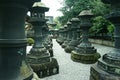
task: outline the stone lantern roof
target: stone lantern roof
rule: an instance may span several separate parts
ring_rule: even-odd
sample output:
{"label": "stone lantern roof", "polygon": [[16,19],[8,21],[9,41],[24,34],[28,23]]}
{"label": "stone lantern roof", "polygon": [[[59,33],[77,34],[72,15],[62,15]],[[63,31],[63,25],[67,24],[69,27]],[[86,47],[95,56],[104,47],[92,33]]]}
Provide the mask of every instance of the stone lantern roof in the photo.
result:
{"label": "stone lantern roof", "polygon": [[80,22],[79,18],[73,18],[72,17],[71,22]]}
{"label": "stone lantern roof", "polygon": [[40,2],[35,2],[32,7],[31,11],[44,13],[45,12],[49,11],[49,8],[47,7],[46,6],[44,3]]}
{"label": "stone lantern roof", "polygon": [[44,3],[40,2],[35,2],[32,7],[46,7],[46,5]]}
{"label": "stone lantern roof", "polygon": [[88,16],[86,15],[90,16],[93,16],[94,15],[91,10],[82,10],[84,11],[80,12],[79,16]]}
{"label": "stone lantern roof", "polygon": [[73,24],[69,21],[68,20],[67,25],[70,25]]}
{"label": "stone lantern roof", "polygon": [[64,28],[67,28],[67,25],[64,25]]}

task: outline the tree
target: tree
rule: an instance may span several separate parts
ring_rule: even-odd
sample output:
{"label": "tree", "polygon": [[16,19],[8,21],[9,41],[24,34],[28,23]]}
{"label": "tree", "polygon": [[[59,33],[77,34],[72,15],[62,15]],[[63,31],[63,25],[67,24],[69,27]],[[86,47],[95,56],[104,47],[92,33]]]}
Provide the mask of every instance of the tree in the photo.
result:
{"label": "tree", "polygon": [[56,24],[56,25],[55,29],[59,29],[61,26],[61,25],[58,19],[60,18],[58,17],[57,16],[54,20],[54,21]]}
{"label": "tree", "polygon": [[92,0],[91,5],[92,5],[92,9],[93,13],[97,16],[103,16],[109,13],[110,11],[110,5],[107,4],[107,5],[101,2],[101,0]]}
{"label": "tree", "polygon": [[90,34],[97,35],[95,34],[100,35],[100,33],[103,37],[105,33],[105,35],[109,34],[113,35],[114,29],[114,25],[103,17],[101,16],[97,16],[99,17],[95,17],[93,20],[93,25],[90,29]]}
{"label": "tree", "polygon": [[94,14],[98,16],[98,15],[101,16],[102,14],[102,16],[109,12],[110,10],[109,5],[106,5],[101,2],[101,0],[64,0],[64,3],[62,4],[64,4],[62,8],[59,9],[59,12],[60,10],[63,14],[63,16],[59,17],[59,20],[62,25],[66,24],[68,20],[69,20],[74,17],[77,17],[82,10],[91,9],[92,10]]}

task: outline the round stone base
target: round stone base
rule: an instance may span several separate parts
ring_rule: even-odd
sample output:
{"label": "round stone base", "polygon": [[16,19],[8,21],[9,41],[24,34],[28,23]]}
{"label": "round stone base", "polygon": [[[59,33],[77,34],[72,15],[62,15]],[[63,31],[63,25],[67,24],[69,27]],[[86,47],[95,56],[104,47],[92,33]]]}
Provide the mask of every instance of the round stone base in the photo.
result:
{"label": "round stone base", "polygon": [[39,64],[41,63],[37,64],[30,64],[30,65],[35,73],[37,73],[37,75],[41,78],[49,76],[54,75],[59,73],[59,66],[56,59],[52,58],[51,58],[50,62],[43,63]]}
{"label": "round stone base", "polygon": [[100,54],[99,53],[87,54],[88,53],[84,54],[78,53],[76,51],[72,51],[71,55],[71,59],[76,62],[80,62],[86,64],[90,64],[94,63],[100,58]]}
{"label": "round stone base", "polygon": [[90,74],[91,72],[90,79],[91,80],[120,80],[120,75],[116,75],[108,73],[104,71],[97,66],[97,64],[94,64],[91,68]]}
{"label": "round stone base", "polygon": [[68,43],[70,42],[66,41],[61,45],[63,49],[64,48],[68,45]]}
{"label": "round stone base", "polygon": [[67,45],[63,43],[61,46],[63,47],[61,48],[65,48]]}
{"label": "round stone base", "polygon": [[71,51],[72,51],[76,48],[73,46],[67,46],[64,50],[66,51],[64,52],[71,53]]}

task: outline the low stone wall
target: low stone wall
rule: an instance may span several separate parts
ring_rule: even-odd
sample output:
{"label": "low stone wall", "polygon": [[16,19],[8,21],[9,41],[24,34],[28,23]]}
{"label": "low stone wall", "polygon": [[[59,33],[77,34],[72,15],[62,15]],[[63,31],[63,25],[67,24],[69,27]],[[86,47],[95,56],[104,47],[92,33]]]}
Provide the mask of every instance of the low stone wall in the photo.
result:
{"label": "low stone wall", "polygon": [[91,39],[91,38],[88,40],[92,43],[94,43],[102,45],[114,47],[114,42],[112,41],[103,40],[99,39]]}

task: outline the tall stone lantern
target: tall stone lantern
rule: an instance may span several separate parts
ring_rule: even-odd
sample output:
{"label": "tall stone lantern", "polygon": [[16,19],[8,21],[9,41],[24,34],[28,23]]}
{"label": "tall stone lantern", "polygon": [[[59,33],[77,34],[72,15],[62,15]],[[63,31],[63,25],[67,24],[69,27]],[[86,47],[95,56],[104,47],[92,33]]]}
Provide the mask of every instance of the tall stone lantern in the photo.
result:
{"label": "tall stone lantern", "polygon": [[59,30],[59,36],[56,40],[61,46],[64,42],[63,33],[63,29],[65,28],[61,27]]}
{"label": "tall stone lantern", "polygon": [[71,20],[72,24],[73,28],[72,26],[73,37],[71,38],[73,38],[69,43],[65,49],[66,52],[71,53],[71,51],[75,49],[75,47],[78,47],[76,46],[80,43],[79,42],[77,39],[78,35],[77,37],[78,33],[77,35],[77,30],[79,26],[80,21],[79,18],[72,18]]}
{"label": "tall stone lantern", "polygon": [[29,3],[28,0],[0,0],[0,80],[31,80],[32,78],[32,71],[29,65],[27,65],[25,60],[26,58],[26,47],[27,43],[25,35],[25,18],[28,10],[32,5],[34,1],[38,1],[36,0],[29,0]]}
{"label": "tall stone lantern", "polygon": [[63,49],[65,46],[66,41],[65,43],[66,39],[67,41],[66,32],[68,30],[66,30],[68,26],[66,25],[64,25],[63,28],[64,28],[63,33],[64,31],[63,35],[64,37],[64,41],[62,45],[61,45]]}
{"label": "tall stone lantern", "polygon": [[66,39],[62,45],[62,48],[65,48],[71,40],[72,39],[71,30],[72,32],[71,25],[72,25],[70,21],[69,20],[65,26],[67,26],[68,30],[69,30],[67,35]]}
{"label": "tall stone lantern", "polygon": [[44,25],[45,27],[46,21],[45,16],[45,12],[49,10],[49,8],[45,7],[45,5],[44,4],[40,2],[38,2],[34,3],[34,4],[31,10],[30,9],[31,14],[31,18],[30,22],[33,26],[35,32],[34,37],[35,42],[32,49],[31,48],[30,54],[27,55],[27,60],[30,65],[33,69],[38,75],[40,77],[44,77],[56,74],[58,73],[58,64],[56,59],[52,58],[51,58],[49,53],[47,53],[47,49],[44,47],[43,42],[44,39],[43,34],[43,30],[42,32]]}
{"label": "tall stone lantern", "polygon": [[71,56],[72,60],[78,62],[85,63],[86,64],[95,63],[98,59],[100,56],[97,52],[96,50],[91,44],[88,40],[88,31],[91,26],[92,26],[91,19],[93,17],[93,13],[92,15],[91,10],[84,10],[78,15],[80,16],[78,16],[81,22],[80,25],[80,27],[82,31],[82,42],[78,45],[74,51],[72,51]]}
{"label": "tall stone lantern", "polygon": [[91,73],[90,80],[120,80],[120,0],[102,0],[103,2],[107,4],[111,4],[112,10],[110,14],[106,15],[106,18],[112,22],[115,26],[115,32],[114,30],[115,35],[114,33],[115,41],[115,49],[114,49],[110,52],[104,55],[103,56],[102,58],[98,60],[98,62],[91,67]]}
{"label": "tall stone lantern", "polygon": [[63,37],[65,41],[67,37],[66,36],[66,31],[67,25],[64,25],[63,30]]}

